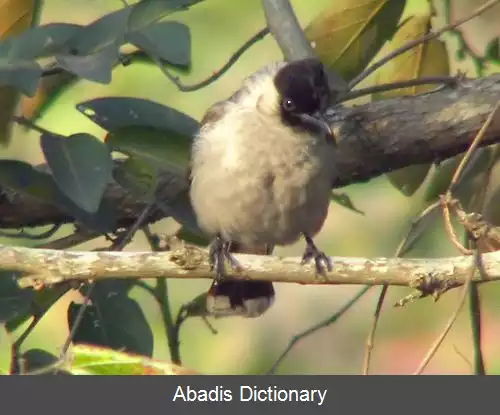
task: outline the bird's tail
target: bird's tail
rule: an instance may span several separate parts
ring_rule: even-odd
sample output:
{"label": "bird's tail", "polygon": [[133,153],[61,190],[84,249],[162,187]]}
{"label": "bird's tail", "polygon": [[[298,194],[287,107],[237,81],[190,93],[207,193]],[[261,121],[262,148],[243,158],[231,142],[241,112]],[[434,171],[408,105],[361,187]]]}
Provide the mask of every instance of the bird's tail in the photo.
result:
{"label": "bird's tail", "polygon": [[[214,281],[209,290],[207,298],[207,310],[213,317],[235,316],[239,316],[247,318],[254,318],[260,316],[271,307],[274,301],[275,293],[272,282],[264,281],[251,281],[229,280],[218,282]],[[237,243],[231,242],[230,253],[241,253],[261,255],[268,255],[272,253],[274,246],[270,245],[265,245],[250,248]]]}

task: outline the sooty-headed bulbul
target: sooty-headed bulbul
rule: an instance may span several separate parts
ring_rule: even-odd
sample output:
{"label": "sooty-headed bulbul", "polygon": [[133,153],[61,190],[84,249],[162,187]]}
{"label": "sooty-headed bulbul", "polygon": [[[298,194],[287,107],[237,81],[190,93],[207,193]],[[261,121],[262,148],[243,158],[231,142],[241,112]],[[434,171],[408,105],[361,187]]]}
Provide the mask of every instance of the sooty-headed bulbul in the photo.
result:
{"label": "sooty-headed bulbul", "polygon": [[258,317],[270,307],[274,299],[274,288],[271,282],[234,280],[224,279],[224,261],[228,260],[233,268],[242,269],[232,254],[236,252],[269,254],[275,245],[290,245],[303,236],[306,242],[303,264],[314,258],[317,274],[333,268],[329,258],[315,246],[312,237],[318,233],[326,218],[331,195],[331,186],[335,172],[332,157],[335,140],[324,115],[331,98],[327,73],[319,60],[309,58],[288,63],[273,63],[259,70],[244,81],[243,86],[228,99],[214,104],[207,112],[201,122],[199,131],[193,143],[190,166],[190,198],[200,228],[214,239],[210,247],[210,259],[216,275],[207,299],[207,309],[213,316],[231,316]]}

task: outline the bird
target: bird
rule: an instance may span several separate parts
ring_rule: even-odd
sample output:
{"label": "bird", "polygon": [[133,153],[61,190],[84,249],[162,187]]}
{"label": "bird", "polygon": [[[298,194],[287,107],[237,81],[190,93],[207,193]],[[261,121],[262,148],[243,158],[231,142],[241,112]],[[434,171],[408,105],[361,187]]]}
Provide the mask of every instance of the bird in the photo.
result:
{"label": "bird", "polygon": [[307,245],[301,260],[304,265],[314,259],[316,273],[325,275],[325,269],[332,270],[331,259],[315,246],[313,238],[321,229],[327,216],[333,179],[336,171],[332,156],[336,145],[334,135],[324,115],[332,97],[327,70],[318,58],[307,58],[289,62],[272,62],[245,79],[240,88],[227,99],[213,104],[204,115],[192,144],[188,174],[190,183],[189,196],[199,228],[212,238],[209,250],[210,264],[216,275],[207,297],[207,310],[214,316],[240,316],[251,318],[260,316],[273,304],[275,292],[271,281],[226,280],[225,260],[236,270],[243,270],[233,253],[270,254],[275,247],[293,244],[303,237]]}

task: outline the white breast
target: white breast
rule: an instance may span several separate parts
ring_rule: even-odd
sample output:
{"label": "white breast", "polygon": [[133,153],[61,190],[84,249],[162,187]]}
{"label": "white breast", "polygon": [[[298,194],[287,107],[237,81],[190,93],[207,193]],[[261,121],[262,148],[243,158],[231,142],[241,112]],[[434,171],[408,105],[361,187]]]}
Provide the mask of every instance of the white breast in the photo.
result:
{"label": "white breast", "polygon": [[233,105],[224,118],[213,128],[202,130],[193,151],[191,200],[201,228],[211,234],[221,233],[225,238],[249,245],[267,243],[280,245],[293,244],[304,232],[312,236],[318,232],[324,222],[329,204],[333,171],[331,163],[331,145],[325,141],[304,133],[299,134],[281,124],[277,117],[261,112],[246,110],[247,106]]}

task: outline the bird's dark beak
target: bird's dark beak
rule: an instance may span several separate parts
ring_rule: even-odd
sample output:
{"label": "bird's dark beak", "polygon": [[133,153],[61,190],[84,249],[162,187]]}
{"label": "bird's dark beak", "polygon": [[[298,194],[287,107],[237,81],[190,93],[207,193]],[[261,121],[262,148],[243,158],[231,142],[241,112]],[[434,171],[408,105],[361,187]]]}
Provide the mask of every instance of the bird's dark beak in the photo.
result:
{"label": "bird's dark beak", "polygon": [[318,112],[313,115],[305,114],[301,114],[299,115],[302,122],[311,126],[316,129],[317,129],[324,134],[326,139],[333,144],[336,145],[335,137],[332,129],[330,125],[326,119],[325,119],[324,115]]}

